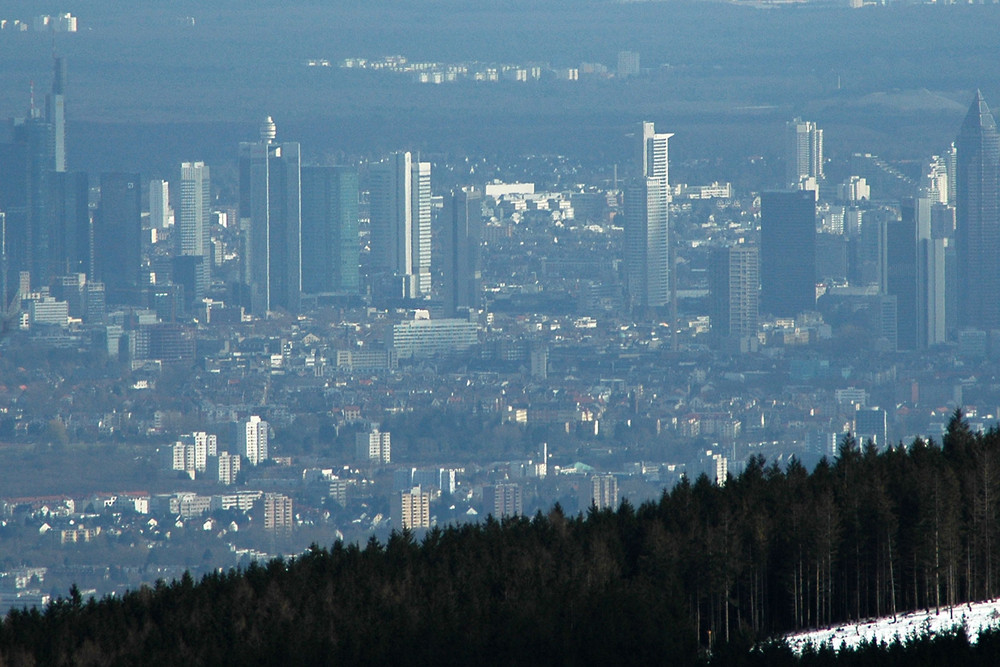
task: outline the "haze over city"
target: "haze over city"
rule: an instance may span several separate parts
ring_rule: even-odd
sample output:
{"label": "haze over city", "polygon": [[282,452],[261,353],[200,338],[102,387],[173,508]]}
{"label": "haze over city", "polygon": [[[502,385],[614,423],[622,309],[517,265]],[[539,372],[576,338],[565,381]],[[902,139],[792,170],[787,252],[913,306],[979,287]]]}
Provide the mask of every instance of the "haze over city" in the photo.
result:
{"label": "haze over city", "polygon": [[[997,508],[1000,333],[1000,80],[997,6],[860,2],[386,2],[135,2],[127,9],[105,0],[46,6],[15,0],[0,11],[0,346],[0,611],[56,608],[66,593],[109,603],[184,577],[239,577],[254,563],[348,557],[328,546],[408,543],[428,558],[441,536],[491,528],[494,517],[511,531],[572,527],[529,548],[543,561],[575,539],[572,566],[594,589],[553,582],[591,601],[618,594],[656,597],[679,630],[662,641],[700,660],[785,632],[994,598],[1000,588]],[[336,644],[343,660],[393,659],[349,644]],[[621,644],[643,643],[658,630],[639,626]],[[302,628],[301,660],[314,660],[313,635]],[[676,514],[694,505],[700,522],[685,525]],[[704,579],[680,574],[713,563]]]}

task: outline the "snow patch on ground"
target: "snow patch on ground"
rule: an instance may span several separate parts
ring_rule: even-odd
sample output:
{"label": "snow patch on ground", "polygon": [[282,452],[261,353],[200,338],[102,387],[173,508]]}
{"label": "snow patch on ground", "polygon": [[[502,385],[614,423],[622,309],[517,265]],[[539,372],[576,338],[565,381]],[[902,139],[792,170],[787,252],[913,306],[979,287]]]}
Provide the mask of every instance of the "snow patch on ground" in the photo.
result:
{"label": "snow patch on ground", "polygon": [[919,611],[877,619],[872,619],[859,623],[846,623],[833,627],[789,635],[784,638],[790,647],[798,653],[808,644],[815,646],[829,645],[838,650],[844,644],[850,648],[856,647],[864,640],[871,642],[891,642],[898,638],[904,640],[908,637],[919,636],[928,633],[940,633],[964,625],[971,641],[976,641],[980,630],[1000,626],[1000,598],[985,602],[957,605],[952,608],[942,607],[937,613],[933,608],[929,612]]}

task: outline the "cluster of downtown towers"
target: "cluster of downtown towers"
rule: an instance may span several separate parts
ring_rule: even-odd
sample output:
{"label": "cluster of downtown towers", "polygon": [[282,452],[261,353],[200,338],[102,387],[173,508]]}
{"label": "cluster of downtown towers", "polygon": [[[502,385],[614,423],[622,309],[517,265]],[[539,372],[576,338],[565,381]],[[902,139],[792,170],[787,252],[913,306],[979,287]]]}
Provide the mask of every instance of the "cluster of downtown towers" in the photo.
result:
{"label": "cluster of downtown towers", "polygon": [[[978,90],[950,151],[945,160],[949,203],[954,203],[953,218],[947,220],[952,209],[941,205],[938,193],[922,189],[900,203],[898,218],[873,223],[871,252],[875,257],[882,303],[898,349],[920,349],[972,330],[988,334],[1000,329],[1000,138],[993,115]],[[817,248],[815,192],[808,188],[761,194],[760,271],[759,311],[778,317],[791,317],[816,308],[816,280]],[[822,137],[811,123],[789,123],[789,166],[799,165],[789,176],[801,179],[802,186],[822,168]],[[748,249],[738,255],[732,250],[722,285],[728,278],[729,301],[721,304],[721,310],[730,309],[734,331],[738,315],[748,311],[737,307],[741,302],[740,277],[754,272],[746,270]]]}
{"label": "cluster of downtown towers", "polygon": [[[13,121],[11,142],[0,144],[0,227],[4,310],[14,294],[25,293],[25,285],[50,286],[67,276],[85,275],[88,284],[100,287],[108,302],[142,307],[149,304],[150,281],[142,266],[142,190],[139,174],[102,173],[99,203],[91,216],[87,173],[66,171],[65,67],[57,57],[52,88],[43,111],[32,106],[27,117]],[[357,295],[363,290],[359,267],[359,186],[357,169],[343,166],[303,166],[298,142],[279,142],[270,117],[262,124],[259,141],[239,145],[239,215],[241,274],[231,298],[257,317],[276,310],[299,312],[303,295]],[[954,156],[955,242],[932,236],[929,203],[917,197],[901,206],[901,220],[879,226],[882,291],[893,297],[900,347],[920,347],[944,340],[945,279],[949,274],[957,327],[987,331],[1000,329],[1000,139],[993,116],[978,91],[956,139]],[[729,338],[755,337],[759,313],[788,318],[816,308],[816,190],[794,189],[762,193],[760,246],[742,245],[717,252],[711,271],[713,331]],[[431,165],[400,151],[369,167],[370,253],[368,283],[372,296],[401,301],[431,297]],[[670,304],[672,286],[667,135],[646,121],[637,128],[637,177],[624,194],[624,280],[632,310],[654,313]],[[169,273],[189,305],[206,296],[211,282],[210,191],[208,166],[192,161],[181,166],[175,251]],[[443,313],[451,317],[480,304],[481,193],[473,188],[457,188],[448,200],[442,236]],[[810,122],[789,124],[793,139],[788,158],[793,178],[822,177],[822,135]],[[150,190],[150,209],[163,211],[162,193]]]}
{"label": "cluster of downtown towers", "polygon": [[[211,284],[212,246],[210,235],[212,204],[209,167],[202,162],[183,162],[174,192],[175,221],[173,257],[167,267],[143,267],[142,183],[138,173],[101,173],[99,201],[91,214],[89,179],[87,173],[67,171],[65,143],[65,66],[57,57],[53,87],[43,110],[32,107],[26,117],[13,120],[11,141],[0,144],[0,216],[2,243],[4,309],[11,298],[31,291],[29,286],[50,287],[83,275],[108,303],[142,307],[150,305],[151,273],[159,286],[177,287],[189,307],[206,295]],[[275,125],[269,116],[261,126],[259,141],[239,144],[239,217],[241,273],[231,292],[234,301],[259,317],[273,311],[299,312],[303,295],[358,295],[362,288],[359,272],[359,182],[357,168],[345,166],[303,166],[298,142],[278,142]],[[369,168],[371,243],[368,286],[374,295],[390,301],[428,298],[431,294],[431,165],[400,151]],[[478,304],[481,194],[470,187],[453,191],[449,211],[452,223],[444,239],[445,313],[454,314]],[[150,227],[163,228],[167,217],[166,184],[153,180],[149,190]]]}

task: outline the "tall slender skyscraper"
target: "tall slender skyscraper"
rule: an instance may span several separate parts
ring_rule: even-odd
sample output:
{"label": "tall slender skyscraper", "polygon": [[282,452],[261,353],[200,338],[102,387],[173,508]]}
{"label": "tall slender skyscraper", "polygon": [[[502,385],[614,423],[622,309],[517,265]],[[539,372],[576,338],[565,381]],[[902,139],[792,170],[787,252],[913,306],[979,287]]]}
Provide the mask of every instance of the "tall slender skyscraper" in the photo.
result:
{"label": "tall slender skyscraper", "polygon": [[444,260],[444,301],[446,317],[455,317],[463,310],[479,307],[481,284],[480,248],[482,233],[482,197],[479,191],[472,188],[460,188],[452,192],[450,212],[442,240]]}
{"label": "tall slender skyscraper", "polygon": [[775,191],[763,193],[761,197],[761,281],[760,308],[762,312],[779,317],[793,317],[802,312],[815,310],[816,266],[815,252],[816,238],[816,213],[815,194],[811,191]]}
{"label": "tall slender skyscraper", "polygon": [[974,100],[955,140],[956,158],[956,236],[958,271],[959,327],[987,330],[1000,328],[1000,139],[995,120],[981,93],[977,90]]}
{"label": "tall slender skyscraper", "polygon": [[419,298],[431,295],[431,212],[430,163],[414,161],[409,152],[396,152],[370,170],[370,207],[372,258],[372,271],[377,282],[391,284],[391,295],[407,298]]}
{"label": "tall slender skyscraper", "polygon": [[786,124],[786,184],[790,187],[798,187],[803,178],[814,178],[818,181],[823,179],[823,131],[817,127],[814,122],[806,121],[797,118]]}
{"label": "tall slender skyscraper", "polygon": [[46,119],[53,129],[54,170],[60,172],[66,171],[66,149],[65,144],[66,140],[65,125],[65,98],[66,76],[65,60],[61,57],[54,57],[54,75],[51,94],[46,97]]}
{"label": "tall slender skyscraper", "polygon": [[359,294],[358,176],[356,168],[344,166],[314,166],[301,168],[302,212],[302,291],[308,294]]}
{"label": "tall slender skyscraper", "polygon": [[654,123],[642,122],[639,127],[638,148],[638,161],[641,167],[641,174],[637,182],[627,190],[625,200],[625,266],[627,289],[633,307],[641,309],[664,307],[669,301],[669,220],[668,141],[672,134],[655,132]]}
{"label": "tall slender skyscraper", "polygon": [[108,301],[114,303],[138,305],[140,300],[141,236],[141,183],[139,174],[123,173],[103,173],[100,180],[100,202],[94,225],[94,257],[96,278],[105,284]]}
{"label": "tall slender skyscraper", "polygon": [[290,312],[298,312],[301,293],[301,234],[300,145],[295,142],[276,143],[276,126],[268,116],[261,127],[261,140],[255,143],[245,142],[240,144],[239,166],[240,172],[240,226],[248,241],[244,246],[244,279],[250,284],[250,311],[260,317],[278,306]]}

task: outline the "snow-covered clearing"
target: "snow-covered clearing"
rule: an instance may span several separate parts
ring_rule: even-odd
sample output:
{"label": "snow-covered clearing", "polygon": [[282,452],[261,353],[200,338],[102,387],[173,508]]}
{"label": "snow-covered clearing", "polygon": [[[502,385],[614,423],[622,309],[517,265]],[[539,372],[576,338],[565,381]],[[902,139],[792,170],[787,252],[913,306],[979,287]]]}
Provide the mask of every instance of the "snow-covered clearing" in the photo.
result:
{"label": "snow-covered clearing", "polygon": [[863,640],[878,642],[891,642],[898,637],[904,641],[907,637],[947,631],[964,624],[971,641],[976,641],[980,630],[1000,625],[1000,598],[985,602],[957,605],[953,608],[943,607],[937,613],[933,608],[929,612],[919,611],[877,619],[872,619],[859,623],[844,623],[834,627],[788,635],[785,639],[794,651],[799,652],[809,643],[817,647],[828,644],[838,650],[844,643],[849,647],[856,647]]}

